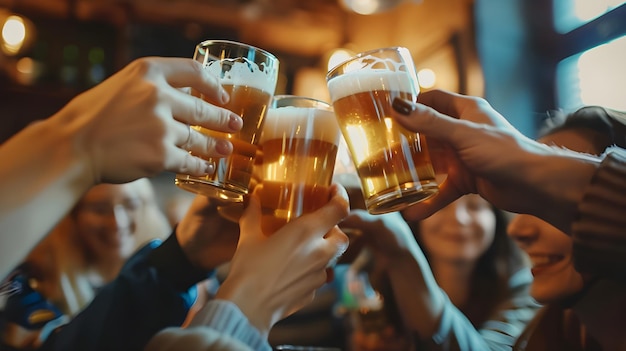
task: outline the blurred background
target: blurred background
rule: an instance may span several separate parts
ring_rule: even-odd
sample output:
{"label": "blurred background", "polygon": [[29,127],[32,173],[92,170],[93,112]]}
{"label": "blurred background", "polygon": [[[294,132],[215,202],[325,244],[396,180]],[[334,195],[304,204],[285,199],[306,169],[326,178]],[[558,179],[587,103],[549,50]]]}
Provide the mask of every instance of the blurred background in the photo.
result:
{"label": "blurred background", "polygon": [[626,1],[613,0],[239,0],[0,0],[0,137],[3,141],[32,121],[50,116],[74,96],[105,79],[135,58],[154,55],[191,57],[198,42],[207,39],[231,39],[267,49],[281,60],[281,76],[277,92],[305,95],[327,100],[325,76],[329,66],[353,53],[385,46],[405,46],[413,53],[423,91],[438,88],[485,97],[520,130],[532,137],[548,110],[558,109],[571,110],[583,104],[598,104],[626,111]]}

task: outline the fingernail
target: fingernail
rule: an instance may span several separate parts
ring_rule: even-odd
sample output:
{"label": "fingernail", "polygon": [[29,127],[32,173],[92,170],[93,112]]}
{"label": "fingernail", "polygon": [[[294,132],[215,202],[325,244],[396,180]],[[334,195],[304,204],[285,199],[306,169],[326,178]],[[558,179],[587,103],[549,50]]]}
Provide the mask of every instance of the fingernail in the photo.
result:
{"label": "fingernail", "polygon": [[234,131],[239,131],[243,126],[243,119],[239,116],[235,114],[231,114],[230,117],[229,124],[228,124],[230,128]]}
{"label": "fingernail", "polygon": [[224,140],[218,140],[216,143],[216,151],[225,156],[231,154],[232,150],[232,145],[230,141]]}
{"label": "fingernail", "polygon": [[401,98],[395,97],[392,103],[392,105],[393,109],[399,113],[405,115],[410,115],[411,113],[415,108],[413,103],[407,100]]}
{"label": "fingernail", "polygon": [[226,90],[222,89],[221,92],[221,100],[222,104],[227,104],[230,98],[228,92]]}
{"label": "fingernail", "polygon": [[205,174],[212,175],[215,171],[215,164],[212,162],[204,162],[204,167],[205,165],[204,172]]}

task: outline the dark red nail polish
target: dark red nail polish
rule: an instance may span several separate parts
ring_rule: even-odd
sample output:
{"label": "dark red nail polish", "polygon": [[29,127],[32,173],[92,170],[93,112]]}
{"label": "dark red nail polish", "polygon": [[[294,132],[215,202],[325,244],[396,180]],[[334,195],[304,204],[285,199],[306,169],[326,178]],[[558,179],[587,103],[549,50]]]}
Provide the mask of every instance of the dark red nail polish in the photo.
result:
{"label": "dark red nail polish", "polygon": [[393,106],[394,110],[401,114],[406,115],[410,115],[411,113],[414,109],[414,105],[410,102],[404,99],[395,97],[392,103],[392,108]]}

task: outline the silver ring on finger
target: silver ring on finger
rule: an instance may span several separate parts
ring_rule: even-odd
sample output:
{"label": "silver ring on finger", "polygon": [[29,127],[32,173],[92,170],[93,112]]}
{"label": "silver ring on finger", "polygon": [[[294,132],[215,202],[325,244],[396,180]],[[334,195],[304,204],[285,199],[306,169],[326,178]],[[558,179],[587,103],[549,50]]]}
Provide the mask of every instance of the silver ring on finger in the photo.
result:
{"label": "silver ring on finger", "polygon": [[188,129],[188,135],[186,140],[182,147],[184,149],[188,151],[191,146],[192,133],[193,133],[192,127],[189,125],[187,125]]}

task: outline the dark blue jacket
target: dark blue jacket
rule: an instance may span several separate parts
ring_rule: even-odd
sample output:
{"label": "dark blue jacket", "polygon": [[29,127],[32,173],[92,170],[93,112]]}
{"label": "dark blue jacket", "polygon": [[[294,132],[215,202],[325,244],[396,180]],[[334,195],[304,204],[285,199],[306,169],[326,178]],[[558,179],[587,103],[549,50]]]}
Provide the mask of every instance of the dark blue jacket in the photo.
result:
{"label": "dark blue jacket", "polygon": [[[53,351],[142,350],[152,336],[164,327],[181,325],[197,294],[195,284],[208,277],[207,272],[194,268],[185,257],[173,233],[167,240],[150,242],[129,259],[116,279],[101,289],[91,303],[80,313],[68,323],[57,327],[63,316],[39,294],[28,286],[28,281],[18,270],[3,283],[0,292],[0,307],[4,303],[4,308],[0,314],[0,329],[4,331],[15,329],[16,325],[27,330],[44,330],[53,326],[54,331],[42,333],[45,340],[39,351]],[[5,344],[3,338],[1,350],[16,350]]]}

